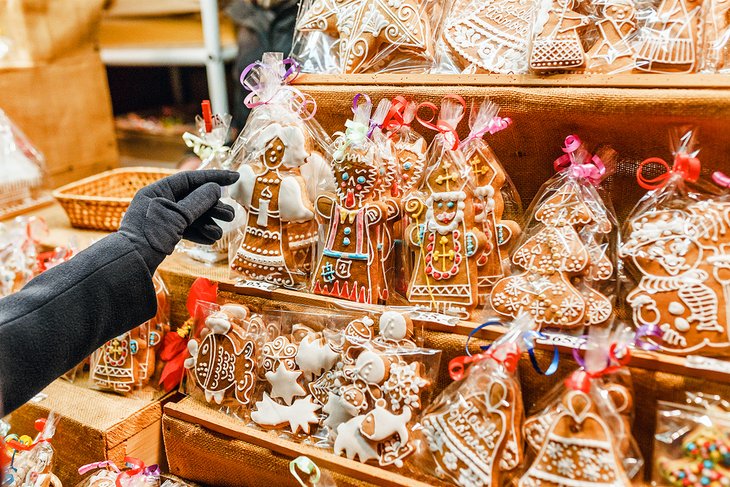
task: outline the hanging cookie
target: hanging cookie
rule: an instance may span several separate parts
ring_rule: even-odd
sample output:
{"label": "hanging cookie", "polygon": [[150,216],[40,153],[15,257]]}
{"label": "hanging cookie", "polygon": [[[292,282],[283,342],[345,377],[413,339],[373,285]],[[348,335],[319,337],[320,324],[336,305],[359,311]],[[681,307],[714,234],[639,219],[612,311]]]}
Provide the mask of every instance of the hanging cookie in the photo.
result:
{"label": "hanging cookie", "polygon": [[541,12],[537,15],[546,17],[545,23],[538,22],[533,39],[529,62],[530,69],[537,71],[549,71],[572,70],[584,67],[586,58],[580,35],[580,32],[588,26],[589,18],[575,11],[575,2],[571,0],[547,0],[549,7],[546,12]]}
{"label": "hanging cookie", "polygon": [[662,0],[658,7],[650,13],[646,22],[639,30],[635,56],[636,70],[648,72],[677,72],[690,73],[696,70],[698,63],[698,45],[700,33],[700,12],[701,2],[690,0]]}
{"label": "hanging cookie", "polygon": [[598,33],[598,38],[588,52],[588,60],[586,72],[593,73],[623,73],[633,68],[635,62],[633,56],[632,42],[636,32],[636,6],[633,0],[611,0],[601,6],[600,11],[601,17],[594,23]]}

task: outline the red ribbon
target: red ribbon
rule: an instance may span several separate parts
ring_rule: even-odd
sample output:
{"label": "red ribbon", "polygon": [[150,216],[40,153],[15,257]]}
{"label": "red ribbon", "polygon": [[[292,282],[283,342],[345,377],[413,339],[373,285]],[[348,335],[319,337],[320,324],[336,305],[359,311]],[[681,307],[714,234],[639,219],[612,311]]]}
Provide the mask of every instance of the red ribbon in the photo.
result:
{"label": "red ribbon", "polygon": [[730,188],[730,177],[719,171],[717,171],[712,174],[712,178],[715,183],[719,186],[727,188]]}
{"label": "red ribbon", "polygon": [[213,303],[217,301],[218,284],[205,278],[197,278],[191,286],[186,303],[186,307],[188,312],[191,317],[195,318],[197,314],[198,301]]}
{"label": "red ribbon", "polygon": [[502,364],[510,373],[514,373],[518,365],[520,354],[515,344],[505,344],[495,349],[490,349],[479,354],[468,356],[460,356],[453,359],[449,362],[449,373],[452,380],[457,381],[462,379],[465,375],[466,366],[470,364],[490,359]]}
{"label": "red ribbon", "polygon": [[[422,119],[420,116],[416,115],[416,119],[426,128],[436,131],[443,135],[444,141],[446,141],[449,137],[451,140],[451,145],[450,150],[456,150],[459,146],[459,139],[456,127],[452,127],[449,123],[439,118],[437,118],[438,108],[435,104],[428,102],[423,102],[418,106],[417,113],[423,108],[430,110],[430,117],[427,119]],[[461,104],[464,109],[466,108],[466,101],[459,95],[450,94],[445,96],[444,99],[449,99],[454,100]]]}
{"label": "red ribbon", "polygon": [[117,476],[116,483],[116,487],[123,487],[122,482],[123,478],[131,478],[143,472],[145,467],[144,462],[136,458],[129,457],[125,457],[124,461],[130,469],[122,472]]}
{"label": "red ribbon", "polygon": [[580,138],[575,135],[569,135],[565,140],[565,145],[561,150],[565,153],[554,161],[554,170],[558,172],[569,168],[575,177],[588,180],[594,185],[598,185],[606,173],[606,167],[602,160],[597,156],[591,156],[586,152],[586,157],[590,156],[587,162],[579,161],[576,160],[576,154],[583,144]]}
{"label": "red ribbon", "polygon": [[[679,174],[684,179],[691,182],[697,181],[700,175],[701,165],[699,159],[684,153],[680,153],[675,156],[673,165],[670,167],[666,161],[657,157],[649,158],[641,162],[637,169],[637,179],[638,183],[643,189],[650,190],[654,190],[662,187],[673,174]],[[664,168],[665,172],[654,178],[649,179],[643,175],[644,168],[651,164],[658,164]]]}
{"label": "red ribbon", "polygon": [[391,107],[383,122],[383,129],[392,132],[397,132],[401,127],[410,127],[410,121],[406,122],[404,117],[406,108],[408,107],[409,101],[401,95],[399,95],[393,98]]}
{"label": "red ribbon", "polygon": [[568,388],[586,393],[589,393],[592,380],[609,374],[615,373],[628,363],[630,359],[630,352],[628,348],[624,348],[619,355],[617,348],[617,344],[613,343],[609,349],[609,355],[608,362],[605,368],[601,370],[592,372],[585,370],[585,364],[577,349],[573,349],[573,355],[577,362],[581,365],[581,369],[574,372],[566,379],[565,383]]}

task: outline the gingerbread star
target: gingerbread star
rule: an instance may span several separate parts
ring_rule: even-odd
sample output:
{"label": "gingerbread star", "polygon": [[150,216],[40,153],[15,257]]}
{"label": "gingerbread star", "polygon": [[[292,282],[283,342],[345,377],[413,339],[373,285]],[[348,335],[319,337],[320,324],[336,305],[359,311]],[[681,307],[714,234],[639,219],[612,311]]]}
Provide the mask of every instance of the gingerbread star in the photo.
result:
{"label": "gingerbread star", "polygon": [[288,405],[290,406],[294,397],[307,395],[305,391],[299,384],[297,380],[301,374],[301,371],[289,371],[284,364],[281,362],[275,372],[266,372],[265,377],[272,384],[271,397],[280,398]]}
{"label": "gingerbread star", "polygon": [[364,70],[371,61],[388,56],[397,49],[423,52],[427,50],[430,35],[428,21],[419,0],[315,0],[309,8],[300,18],[297,27],[300,31],[320,31],[339,39],[339,52],[343,73],[355,73]]}

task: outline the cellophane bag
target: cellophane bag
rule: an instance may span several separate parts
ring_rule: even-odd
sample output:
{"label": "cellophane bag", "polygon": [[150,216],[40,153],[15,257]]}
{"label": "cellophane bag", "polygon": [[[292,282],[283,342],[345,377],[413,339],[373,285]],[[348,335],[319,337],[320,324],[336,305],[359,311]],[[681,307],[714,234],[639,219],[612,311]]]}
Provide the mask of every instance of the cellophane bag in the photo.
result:
{"label": "cellophane bag", "polygon": [[[509,330],[480,354],[454,358],[449,365],[449,370],[454,381],[425,408],[413,430],[416,452],[409,464],[415,471],[435,477],[448,484],[463,486],[483,485],[488,486],[507,485],[525,461],[522,428],[524,409],[517,367],[521,355],[530,344],[533,323],[529,315],[523,314],[513,324]],[[465,367],[473,363],[466,374]]]}
{"label": "cellophane bag", "polygon": [[158,354],[166,334],[170,332],[170,294],[160,274],[154,273],[153,280],[157,301],[157,312],[154,317],[141,325],[107,342],[89,357],[89,382],[95,388],[125,394],[149,394],[149,391],[142,391],[149,385],[156,385],[157,371],[160,365]]}
{"label": "cellophane bag", "polygon": [[19,290],[41,270],[38,261],[39,254],[37,242],[48,233],[47,227],[42,219],[34,217],[18,217],[13,220],[0,223],[0,297],[6,296]]}
{"label": "cellophane bag", "polygon": [[726,74],[730,73],[730,18],[726,4],[720,0],[709,0],[702,3],[702,28],[700,72]]}
{"label": "cellophane bag", "polygon": [[486,238],[487,242],[478,256],[477,261],[479,304],[486,305],[492,289],[495,283],[509,272],[509,266],[504,265],[510,250],[521,234],[521,227],[517,221],[522,218],[522,208],[521,201],[515,187],[492,149],[484,138],[487,133],[493,135],[509,127],[512,119],[499,117],[499,107],[488,99],[478,103],[473,103],[469,121],[470,131],[469,135],[460,145],[474,182],[474,204],[475,222]]}
{"label": "cellophane bag", "polygon": [[491,2],[485,2],[474,0],[454,0],[445,14],[441,35],[436,44],[436,72],[473,74],[480,73],[522,74],[528,73],[528,60],[531,32],[540,0],[499,0]]}
{"label": "cellophane bag", "polygon": [[408,0],[401,2],[361,2],[344,6],[328,0],[306,0],[300,3],[295,29],[291,57],[301,63],[305,72],[327,73],[412,72],[424,73],[431,69],[434,63],[434,42],[440,30],[443,11],[447,2],[440,0]]}
{"label": "cellophane bag", "polygon": [[36,421],[35,426],[38,433],[34,439],[26,435],[19,437],[15,434],[11,434],[5,437],[5,446],[10,456],[10,462],[4,473],[0,470],[0,478],[4,487],[60,487],[60,483],[52,472],[55,460],[55,452],[50,442],[55,434],[59,418],[52,411],[47,417]]}
{"label": "cellophane bag", "polygon": [[391,189],[391,196],[399,202],[400,216],[393,225],[393,232],[395,236],[394,259],[399,265],[400,271],[394,273],[393,278],[390,283],[396,295],[406,296],[409,276],[411,275],[415,261],[415,254],[412,248],[402,238],[407,227],[411,223],[408,214],[403,207],[404,197],[419,188],[426,169],[426,160],[427,142],[412,126],[419,106],[416,102],[399,95],[393,98],[391,108],[383,123],[383,129],[388,138],[394,142],[396,165],[394,179]]}
{"label": "cellophane bag", "polygon": [[730,404],[719,396],[687,392],[687,399],[685,404],[659,401],[657,408],[657,424],[654,442],[654,458],[652,476],[652,485],[678,487],[693,486],[717,486],[730,485]]}
{"label": "cellophane bag", "polygon": [[720,33],[705,23],[703,17],[703,4],[710,4],[714,2],[696,2],[685,0],[648,0],[639,3],[637,14],[637,34],[633,45],[636,71],[656,73],[693,73],[699,70],[702,56],[703,30],[708,27],[705,40],[711,43],[720,41]]}
{"label": "cellophane bag", "polygon": [[628,216],[623,229],[623,244],[620,250],[628,280],[625,299],[632,310],[632,321],[637,328],[646,325],[658,327],[662,336],[649,338],[661,351],[681,356],[726,357],[730,351],[730,339],[728,335],[730,300],[730,202],[720,189],[700,177],[700,161],[697,157],[696,132],[674,131],[671,144],[675,159],[671,165],[657,156],[646,160],[638,167],[637,176],[640,185],[649,191],[637,204]]}
{"label": "cellophane bag", "polygon": [[345,132],[337,132],[332,146],[330,163],[335,179],[335,191],[321,193],[315,201],[315,209],[321,229],[317,263],[312,274],[310,289],[315,294],[334,297],[365,304],[384,303],[388,298],[388,285],[384,270],[382,241],[392,210],[384,193],[384,165],[381,148],[372,139],[371,125],[372,103],[367,95],[357,94],[352,102],[353,117],[345,123]]}
{"label": "cellophane bag", "polygon": [[261,62],[250,65],[242,75],[242,83],[250,92],[245,102],[252,109],[246,125],[232,149],[235,166],[242,177],[229,188],[229,195],[245,209],[245,219],[229,245],[229,262],[233,278],[242,283],[246,281],[262,281],[275,286],[298,289],[306,287],[311,273],[318,236],[314,205],[315,198],[320,192],[332,189],[332,181],[325,164],[330,140],[313,117],[316,106],[314,100],[289,84],[290,78],[298,73],[298,66],[289,60],[283,60],[281,53],[266,53]]}
{"label": "cellophane bag", "polygon": [[413,253],[413,266],[406,297],[410,303],[440,313],[467,319],[479,308],[477,259],[487,244],[487,238],[476,223],[475,206],[476,185],[463,152],[460,148],[456,130],[465,110],[465,101],[460,97],[451,95],[444,98],[439,111],[435,105],[428,103],[422,104],[422,110],[429,109],[432,113],[430,120],[419,119],[424,126],[438,132],[427,150],[425,175],[419,187],[403,197],[403,206],[409,222],[403,238]]}
{"label": "cellophane bag", "polygon": [[46,172],[44,157],[33,145],[21,130],[10,119],[4,112],[0,109],[0,218],[29,208],[40,200],[49,199],[48,189],[45,182]]}
{"label": "cellophane bag", "polygon": [[277,327],[265,321],[260,314],[252,313],[247,306],[231,303],[221,305],[199,301],[196,310],[195,323],[190,333],[190,338],[187,343],[189,355],[185,360],[186,378],[183,390],[192,397],[234,417],[244,420],[248,417],[253,402],[256,386],[262,374],[259,365],[264,343],[280,333]]}
{"label": "cellophane bag", "polygon": [[554,165],[558,173],[544,184],[528,209],[522,236],[515,244],[510,255],[512,274],[498,281],[492,289],[490,300],[493,311],[502,316],[513,318],[525,311],[531,315],[539,328],[556,330],[566,334],[581,335],[586,328],[607,326],[612,317],[617,285],[617,269],[618,223],[609,199],[600,186],[600,182],[612,164],[616,154],[606,147],[600,156],[592,156],[577,136],[569,136],[563,149],[565,155],[556,160]]}
{"label": "cellophane bag", "polygon": [[643,466],[643,459],[631,431],[634,405],[630,374],[625,365],[629,359],[627,336],[623,329],[610,333],[604,329],[593,329],[590,334],[585,360],[575,353],[581,367],[546,395],[538,404],[534,413],[525,420],[523,431],[526,441],[526,468],[515,485],[528,487],[544,482],[557,485],[615,485],[630,486]]}
{"label": "cellophane bag", "polygon": [[83,482],[77,485],[77,487],[104,487],[108,486],[127,487],[156,487],[160,486],[161,476],[160,467],[157,465],[145,466],[143,462],[137,458],[125,457],[125,465],[120,469],[112,460],[106,460],[81,466],[78,470],[80,476],[90,474]]}
{"label": "cellophane bag", "polygon": [[[202,161],[197,170],[223,169],[228,170],[236,170],[230,151],[226,145],[228,141],[232,117],[228,114],[212,114],[209,100],[205,100],[202,104],[203,116],[197,115],[195,119],[196,123],[196,134],[188,132],[183,134],[183,140]],[[181,250],[191,258],[204,263],[213,264],[227,259],[230,240],[237,230],[244,222],[245,215],[242,207],[228,196],[228,187],[223,189],[221,201],[233,207],[235,212],[233,221],[229,222],[214,219],[215,223],[219,225],[223,231],[223,237],[211,245],[206,245],[183,241],[180,245]]]}

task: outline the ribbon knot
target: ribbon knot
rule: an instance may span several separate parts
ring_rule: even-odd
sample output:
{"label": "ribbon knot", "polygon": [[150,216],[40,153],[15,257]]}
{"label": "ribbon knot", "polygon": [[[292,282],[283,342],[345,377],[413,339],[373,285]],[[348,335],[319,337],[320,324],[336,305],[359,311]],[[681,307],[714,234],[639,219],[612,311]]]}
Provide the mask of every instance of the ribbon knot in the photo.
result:
{"label": "ribbon knot", "polygon": [[192,148],[194,153],[204,162],[210,160],[217,155],[224,159],[226,158],[230,150],[225,144],[225,140],[219,137],[201,137],[186,131],[182,137],[187,147]]}
{"label": "ribbon knot", "polygon": [[[460,143],[459,137],[455,127],[453,127],[449,121],[439,118],[437,118],[438,108],[435,104],[429,102],[425,102],[418,105],[417,112],[424,108],[429,110],[430,116],[424,119],[417,115],[416,118],[424,127],[439,132],[443,139],[446,147],[450,150],[457,150]],[[457,95],[447,95],[443,98],[457,101],[462,107],[466,108],[466,103],[462,97]]]}
{"label": "ribbon knot", "polygon": [[617,372],[630,361],[630,350],[626,347],[621,347],[620,351],[618,344],[612,343],[609,348],[606,366],[602,369],[597,371],[590,371],[586,370],[586,364],[578,349],[574,348],[572,352],[575,361],[580,365],[580,369],[575,371],[566,379],[565,383],[568,388],[586,393],[589,393],[592,380],[598,378]]}
{"label": "ribbon knot", "polygon": [[565,140],[565,144],[562,150],[565,153],[554,161],[554,170],[558,172],[568,169],[573,177],[590,181],[594,185],[598,185],[606,173],[606,168],[604,163],[599,156],[591,156],[586,150],[582,157],[578,157],[579,151],[583,145],[581,139],[575,135],[568,135]]}
{"label": "ribbon knot", "polygon": [[[637,169],[637,180],[639,185],[646,190],[654,190],[662,187],[674,174],[679,175],[685,180],[691,182],[697,181],[699,177],[701,168],[701,164],[698,158],[685,153],[679,153],[675,155],[673,164],[671,167],[666,161],[660,158],[656,157],[646,159],[640,163]],[[644,169],[651,164],[659,164],[665,172],[654,178],[647,178],[643,173]]]}
{"label": "ribbon knot", "polygon": [[393,98],[391,107],[383,122],[383,128],[387,131],[395,133],[404,127],[410,127],[412,119],[410,120],[406,120],[406,113],[409,103],[405,97],[399,95]]}

